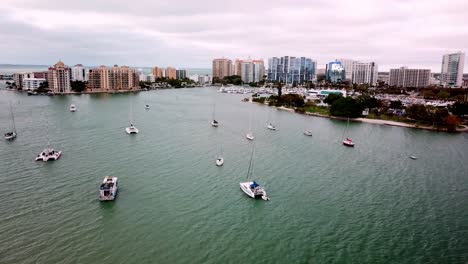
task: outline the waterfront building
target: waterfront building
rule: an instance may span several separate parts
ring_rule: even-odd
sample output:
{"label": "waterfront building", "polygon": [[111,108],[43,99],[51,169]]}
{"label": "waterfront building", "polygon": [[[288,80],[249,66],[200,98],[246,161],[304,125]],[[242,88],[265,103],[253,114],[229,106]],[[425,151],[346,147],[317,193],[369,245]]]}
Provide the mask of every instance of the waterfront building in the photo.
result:
{"label": "waterfront building", "polygon": [[378,72],[378,67],[376,63],[374,62],[365,63],[363,62],[359,62],[355,61],[353,64],[353,68],[352,81],[353,84],[363,84],[376,85]]}
{"label": "waterfront building", "polygon": [[222,58],[217,58],[219,59],[214,59],[212,63],[212,74],[213,78],[217,78],[222,79],[227,76],[231,76],[232,74],[232,61],[228,59]]}
{"label": "waterfront building", "polygon": [[389,76],[389,86],[399,87],[406,88],[417,88],[426,87],[430,84],[430,80],[431,72],[429,69],[409,69],[406,67],[402,67],[398,69],[391,69]]}
{"label": "waterfront building", "polygon": [[23,79],[28,78],[34,78],[34,73],[30,72],[28,73],[14,73],[13,76],[13,80],[15,84],[17,89],[22,89],[23,87]]}
{"label": "waterfront building", "polygon": [[348,59],[337,59],[336,61],[340,62],[343,67],[344,67],[345,73],[345,79],[351,82],[352,81],[352,77],[353,69],[354,60]]}
{"label": "waterfront building", "polygon": [[176,79],[181,80],[187,78],[187,71],[185,70],[176,70]]}
{"label": "waterfront building", "polygon": [[33,74],[34,78],[38,78],[47,80],[47,77],[48,71],[43,71],[39,72],[33,72]]}
{"label": "waterfront building", "polygon": [[176,69],[171,67],[167,67],[165,70],[165,77],[169,79],[176,79],[177,77]]}
{"label": "waterfront building", "polygon": [[84,68],[82,64],[77,64],[71,68],[71,71],[72,81],[80,81],[84,82],[88,81],[89,77],[89,69]]}
{"label": "waterfront building", "polygon": [[150,82],[152,83],[156,81],[156,79],[154,75],[152,74],[144,75],[146,74],[139,74],[139,81],[146,82]]}
{"label": "waterfront building", "polygon": [[333,83],[340,83],[346,80],[345,68],[344,67],[340,61],[334,61],[336,62],[331,62],[326,65],[326,80]]}
{"label": "waterfront building", "polygon": [[188,77],[189,79],[194,81],[195,82],[199,82],[199,75],[197,74],[193,74]]}
{"label": "waterfront building", "polygon": [[233,75],[243,76],[242,75],[242,65],[241,67],[242,63],[242,60],[238,59],[236,59],[233,65]]}
{"label": "waterfront building", "polygon": [[24,78],[22,81],[22,89],[25,90],[35,90],[39,88],[41,84],[45,82],[47,80],[44,78]]}
{"label": "waterfront building", "polygon": [[70,92],[71,88],[70,84],[71,76],[71,69],[67,66],[61,61],[58,61],[53,67],[49,67],[48,72],[48,84],[49,90],[50,90],[55,93],[63,93]]}
{"label": "waterfront building", "polygon": [[160,78],[164,77],[163,74],[163,69],[158,67],[154,67],[153,69],[152,67],[152,73],[155,77],[156,78]]}
{"label": "waterfront building", "polygon": [[127,66],[122,66],[114,65],[114,67],[110,67],[102,66],[94,69],[90,69],[89,75],[89,79],[88,83],[87,88],[91,90],[103,91],[107,91],[111,92],[114,91],[129,90],[138,89],[138,85],[139,77],[137,72]]}
{"label": "waterfront building", "polygon": [[441,74],[440,79],[440,84],[446,87],[461,87],[462,85],[463,72],[465,55],[463,52],[453,53],[443,55]]}
{"label": "waterfront building", "polygon": [[285,56],[281,57],[275,57],[269,58],[268,63],[267,79],[270,81],[277,81],[282,82],[287,84],[291,84],[295,83],[298,84],[306,82],[311,81],[315,78],[316,66],[316,62],[309,58],[303,57],[296,57]]}

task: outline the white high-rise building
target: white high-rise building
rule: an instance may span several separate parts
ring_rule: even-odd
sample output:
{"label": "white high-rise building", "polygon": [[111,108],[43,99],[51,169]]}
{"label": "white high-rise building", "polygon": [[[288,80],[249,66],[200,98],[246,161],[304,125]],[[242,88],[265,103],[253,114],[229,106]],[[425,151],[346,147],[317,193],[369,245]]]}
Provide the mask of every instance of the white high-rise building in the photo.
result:
{"label": "white high-rise building", "polygon": [[352,81],[353,67],[353,63],[356,61],[349,59],[338,59],[335,61],[340,62],[342,63],[340,64],[344,67],[345,71],[345,79],[351,81]]}
{"label": "white high-rise building", "polygon": [[361,62],[354,62],[353,65],[352,83],[357,84],[365,84],[376,85],[377,81],[378,73],[378,67],[376,63],[374,62],[365,63]]}
{"label": "white high-rise building", "polygon": [[456,53],[446,54],[443,56],[441,73],[440,78],[440,84],[446,87],[461,87],[462,83],[465,54],[462,52],[458,52]]}
{"label": "white high-rise building", "polygon": [[84,68],[82,64],[77,64],[71,68],[72,81],[88,81],[89,77],[89,69]]}

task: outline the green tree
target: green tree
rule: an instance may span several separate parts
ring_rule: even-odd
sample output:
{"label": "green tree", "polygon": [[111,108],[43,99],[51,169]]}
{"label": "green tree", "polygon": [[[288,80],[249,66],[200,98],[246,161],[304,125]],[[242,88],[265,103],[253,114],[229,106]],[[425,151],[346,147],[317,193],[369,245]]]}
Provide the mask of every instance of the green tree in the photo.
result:
{"label": "green tree", "polygon": [[401,101],[399,100],[395,101],[391,101],[390,104],[390,108],[395,109],[402,109],[403,106]]}
{"label": "green tree", "polygon": [[457,101],[450,107],[450,111],[455,115],[459,116],[468,115],[468,102],[461,102]]}
{"label": "green tree", "polygon": [[419,121],[429,121],[430,119],[430,115],[427,110],[425,106],[423,105],[417,104],[413,104],[415,105],[412,105],[406,109],[406,115],[410,118]]}
{"label": "green tree", "polygon": [[361,116],[362,111],[362,107],[357,100],[354,99],[350,97],[341,97],[333,102],[330,108],[330,114],[334,116],[338,116],[347,117],[353,118]]}
{"label": "green tree", "polygon": [[82,81],[71,81],[71,90],[75,92],[83,92],[86,88],[86,83]]}
{"label": "green tree", "polygon": [[332,93],[330,94],[324,99],[324,103],[326,103],[330,105],[337,100],[343,97],[341,93],[340,94],[336,94]]}
{"label": "green tree", "polygon": [[363,94],[363,95],[358,96],[356,100],[357,100],[360,105],[361,103],[361,105],[363,109],[367,108],[371,110],[371,109],[376,108],[379,106],[379,100],[374,97],[367,94]]}
{"label": "green tree", "polygon": [[438,93],[436,94],[438,95],[436,95],[438,99],[446,99],[450,97],[450,94],[447,92],[442,90]]}

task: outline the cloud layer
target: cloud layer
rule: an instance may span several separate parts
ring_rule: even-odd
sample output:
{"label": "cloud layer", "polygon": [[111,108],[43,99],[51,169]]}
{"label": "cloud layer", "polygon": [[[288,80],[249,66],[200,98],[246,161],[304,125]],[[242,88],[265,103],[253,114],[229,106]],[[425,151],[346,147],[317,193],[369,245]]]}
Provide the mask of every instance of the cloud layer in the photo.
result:
{"label": "cloud layer", "polygon": [[439,73],[443,53],[461,50],[468,51],[468,0],[453,0],[448,4],[433,0],[359,0],[355,1],[341,0],[334,1],[324,0],[277,0],[263,1],[241,0],[216,1],[212,0],[182,1],[143,0],[133,1],[114,0],[110,1],[83,0],[77,1],[48,0],[2,0],[0,23],[0,48],[3,52],[0,63],[31,64],[52,64],[60,58],[68,64],[102,65],[120,64],[141,66],[211,67],[211,59],[217,57],[240,58],[247,57],[267,59],[272,56],[307,56],[317,60],[320,68],[326,63],[339,57],[378,62],[380,70],[403,66],[428,68]]}

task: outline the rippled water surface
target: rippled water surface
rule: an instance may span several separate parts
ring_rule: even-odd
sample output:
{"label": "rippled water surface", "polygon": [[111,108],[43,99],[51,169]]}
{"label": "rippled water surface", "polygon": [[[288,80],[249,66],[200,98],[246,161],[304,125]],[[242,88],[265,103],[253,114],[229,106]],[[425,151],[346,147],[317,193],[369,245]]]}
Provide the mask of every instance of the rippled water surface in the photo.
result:
{"label": "rippled water surface", "polygon": [[[358,123],[350,123],[349,135],[357,144],[354,149],[343,147],[340,142],[346,122],[305,116],[277,110],[261,105],[240,102],[244,95],[218,94],[214,88],[189,89],[143,92],[138,94],[62,96],[48,97],[23,95],[0,90],[0,129],[3,134],[9,127],[8,101],[14,105],[18,137],[14,142],[0,141],[0,263],[466,263],[468,258],[468,134],[451,134]],[[251,147],[255,143],[254,176],[268,190],[271,200],[267,202],[248,198],[239,188],[239,182],[245,179]],[[120,183],[119,195],[114,202],[102,203],[97,200],[99,182],[106,175],[118,176]],[[53,147],[64,152],[59,161],[47,163],[32,161],[47,143],[47,129]],[[131,137],[123,131],[129,123],[131,107],[135,124],[141,133]],[[251,113],[253,117],[254,143],[245,139]],[[210,126],[213,104],[216,100],[216,117],[221,125],[217,129]],[[221,151],[226,161],[223,167],[215,167],[215,157]],[[279,131],[268,131],[265,126],[268,117],[277,124]],[[302,132],[308,127],[314,132],[313,137],[305,137]],[[73,102],[79,110],[71,114],[67,107]],[[417,155],[419,160],[410,160],[408,155]],[[144,110],[144,104],[151,104],[151,110]]]}

